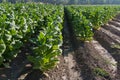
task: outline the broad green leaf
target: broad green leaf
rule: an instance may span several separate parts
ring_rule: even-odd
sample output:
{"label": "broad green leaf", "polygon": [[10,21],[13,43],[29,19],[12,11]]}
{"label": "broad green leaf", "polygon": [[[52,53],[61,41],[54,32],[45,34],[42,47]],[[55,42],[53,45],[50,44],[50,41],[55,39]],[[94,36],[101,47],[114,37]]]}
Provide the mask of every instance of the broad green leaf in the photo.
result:
{"label": "broad green leaf", "polygon": [[5,52],[6,48],[6,46],[3,40],[1,38],[0,41],[0,56]]}
{"label": "broad green leaf", "polygon": [[41,31],[38,37],[39,40],[43,39],[45,36],[45,34]]}
{"label": "broad green leaf", "polygon": [[10,41],[12,37],[13,36],[9,34],[5,34],[5,38],[7,39],[4,39]]}

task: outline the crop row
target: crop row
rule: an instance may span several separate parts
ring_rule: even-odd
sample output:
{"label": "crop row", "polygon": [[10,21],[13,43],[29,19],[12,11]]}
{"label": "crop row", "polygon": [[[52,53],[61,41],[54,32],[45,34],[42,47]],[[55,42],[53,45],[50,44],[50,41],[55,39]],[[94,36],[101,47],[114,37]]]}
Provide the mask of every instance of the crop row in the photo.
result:
{"label": "crop row", "polygon": [[66,5],[65,10],[68,20],[68,22],[71,23],[72,26],[76,36],[80,38],[80,40],[84,41],[88,40],[92,40],[93,39],[94,31],[95,30],[101,29],[100,28],[100,26],[106,23],[111,19],[119,12],[116,11],[119,11],[120,7],[118,6],[67,6]]}
{"label": "crop row", "polygon": [[55,66],[56,62],[58,61],[57,56],[61,54],[62,52],[60,48],[60,47],[62,44],[62,32],[61,34],[63,19],[64,12],[62,6],[58,6],[39,4],[33,4],[35,3],[29,4],[12,4],[8,3],[6,4],[0,4],[0,65],[3,65],[12,61],[18,54],[19,53],[20,55],[21,50],[20,48],[24,46],[25,42],[26,43],[32,44],[32,46],[29,46],[32,52],[27,57],[29,61],[33,63],[35,69],[40,69],[43,71],[47,70],[52,67]]}
{"label": "crop row", "polygon": [[[33,63],[33,68],[36,69],[40,69],[41,71],[45,71],[49,69],[54,67],[58,61],[58,57],[62,52],[61,48],[59,47],[62,45],[63,41],[62,32],[63,24],[64,10],[63,6],[59,6],[47,4],[43,4],[29,3],[25,4],[21,3],[14,4],[6,3],[2,3],[4,4],[0,4],[0,66],[11,62],[16,56],[22,52],[21,48],[25,46],[27,48],[25,49],[31,49],[28,51],[32,51],[27,55],[27,59],[32,63]],[[94,30],[99,29],[101,25],[105,24],[109,20],[114,17],[119,10],[119,6],[70,6],[66,6],[65,8],[65,12],[68,19],[68,21],[72,26],[76,36],[80,38],[80,40],[92,40],[94,34]],[[27,44],[31,44],[30,46],[26,46],[24,45]]]}

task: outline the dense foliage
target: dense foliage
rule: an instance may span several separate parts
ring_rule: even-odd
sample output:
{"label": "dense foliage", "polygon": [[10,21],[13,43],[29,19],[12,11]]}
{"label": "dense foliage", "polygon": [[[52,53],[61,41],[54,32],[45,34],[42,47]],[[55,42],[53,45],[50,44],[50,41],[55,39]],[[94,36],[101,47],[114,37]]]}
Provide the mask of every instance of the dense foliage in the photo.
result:
{"label": "dense foliage", "polygon": [[28,60],[32,62],[34,64],[34,68],[37,69],[46,70],[54,66],[55,66],[56,62],[58,61],[57,56],[61,54],[62,50],[61,52],[60,46],[62,45],[62,35],[61,31],[62,27],[64,11],[62,6],[45,5],[37,4],[0,4],[0,65],[4,64],[6,62],[11,62],[12,59],[16,57],[19,52],[20,54],[20,49],[25,43],[29,43],[32,44],[31,49],[32,50],[31,55],[28,55]]}
{"label": "dense foliage", "polygon": [[96,30],[100,28],[100,26],[104,24],[109,20],[114,17],[119,9],[119,7],[117,6],[67,6],[65,9],[68,18],[69,24],[70,22],[74,30],[76,36],[80,37],[80,39],[84,41],[89,40],[91,40],[93,36],[94,35],[93,30]]}
{"label": "dense foliage", "polygon": [[46,3],[59,4],[120,4],[120,0],[0,0],[0,2],[10,2],[14,3],[19,2],[41,2]]}
{"label": "dense foliage", "polygon": [[[94,34],[93,30],[99,29],[100,25],[104,24],[109,20],[114,17],[117,12],[120,9],[119,6],[66,6],[65,9],[61,6],[47,4],[27,3],[19,3],[13,4],[7,3],[4,3],[0,4],[0,66],[10,62],[19,54],[21,53],[22,48],[30,49],[28,50],[32,52],[28,52],[27,59],[33,64],[33,68],[36,69],[40,69],[41,71],[45,71],[50,69],[54,67],[58,61],[58,57],[62,52],[61,48],[59,47],[61,46],[63,42],[62,38],[62,32],[64,16],[64,12],[65,11],[68,21],[72,26],[76,36],[80,38],[80,40],[84,41],[88,40],[92,40]],[[30,44],[30,46],[25,46],[25,44]]]}

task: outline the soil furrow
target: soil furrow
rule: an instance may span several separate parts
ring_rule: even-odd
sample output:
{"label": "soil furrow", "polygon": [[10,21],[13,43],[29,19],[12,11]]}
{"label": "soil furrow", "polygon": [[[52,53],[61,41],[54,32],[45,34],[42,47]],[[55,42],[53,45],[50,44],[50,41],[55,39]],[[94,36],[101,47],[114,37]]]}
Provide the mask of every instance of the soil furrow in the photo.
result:
{"label": "soil furrow", "polygon": [[[111,39],[111,43],[114,44],[114,43],[119,44],[120,44],[120,37],[114,34],[107,30],[103,28],[102,28],[98,31],[96,31],[95,36],[97,33],[105,37],[102,38],[104,38],[108,37],[106,38]],[[98,37],[99,37],[99,36],[98,35]]]}
{"label": "soil furrow", "polygon": [[111,19],[116,22],[119,22],[120,24],[120,20],[116,18]]}
{"label": "soil furrow", "polygon": [[111,24],[117,27],[120,27],[120,23],[115,21],[108,21],[108,24]]}
{"label": "soil furrow", "polygon": [[120,36],[120,28],[116,27],[113,25],[105,24],[107,25],[102,26],[103,28],[111,32],[112,33],[118,35],[116,36]]}

